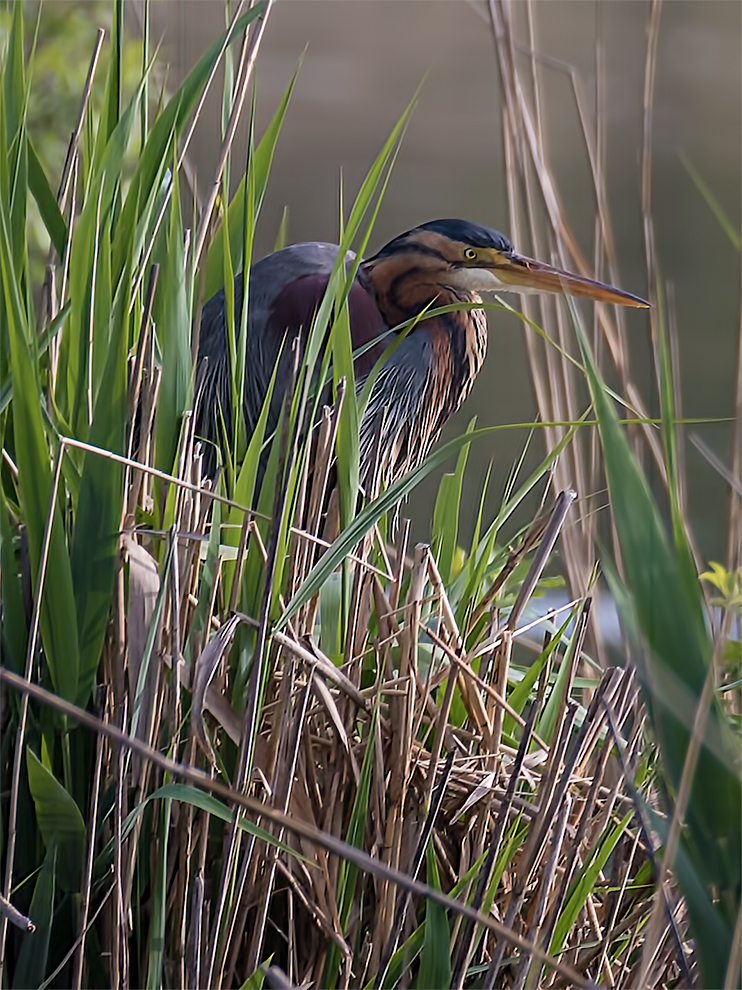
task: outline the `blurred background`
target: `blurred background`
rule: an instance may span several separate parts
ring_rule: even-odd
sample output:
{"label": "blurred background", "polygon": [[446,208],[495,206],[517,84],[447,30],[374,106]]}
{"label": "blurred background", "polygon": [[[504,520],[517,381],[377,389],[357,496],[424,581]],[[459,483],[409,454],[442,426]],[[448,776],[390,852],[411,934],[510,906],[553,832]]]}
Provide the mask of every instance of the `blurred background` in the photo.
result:
{"label": "blurred background", "polygon": [[[303,62],[277,151],[258,232],[258,255],[272,250],[284,208],[288,209],[288,240],[337,240],[340,199],[350,205],[371,162],[423,79],[422,89],[371,240],[373,251],[402,230],[437,217],[461,217],[508,231],[498,73],[486,4],[459,0],[278,0],[270,14],[257,65],[257,135],[272,115],[303,55]],[[684,417],[729,417],[733,410],[739,326],[740,258],[689,175],[686,161],[701,175],[738,231],[740,224],[742,124],[742,5],[721,0],[666,0],[662,6],[653,119],[653,209],[661,273],[674,289],[681,360]],[[573,86],[576,78],[591,116],[602,91],[609,195],[623,288],[642,295],[647,292],[640,208],[640,165],[648,2],[617,0],[535,0],[530,5],[531,41],[541,60],[543,128],[560,197],[586,257],[593,258],[595,205]],[[475,414],[480,426],[533,421],[536,413],[523,337],[531,332],[511,316],[493,313],[488,361],[468,402],[445,433],[456,436]],[[161,0],[151,5],[151,42],[159,45],[159,80],[173,90],[226,22],[221,0]],[[686,445],[690,511],[702,556],[707,560],[722,556],[727,486],[691,445]],[[527,438],[526,430],[513,430],[473,446],[469,460],[467,499],[474,517],[487,467],[493,462],[489,506],[493,510]],[[220,145],[220,88],[217,84],[191,147],[191,161],[202,195],[211,183]],[[634,378],[655,412],[646,318],[639,312],[629,312]],[[438,479],[432,478],[411,497],[408,510],[422,537],[431,514]],[[690,427],[728,464],[730,429],[723,423]],[[70,16],[106,24],[107,4],[64,4]],[[527,0],[512,5],[525,50],[529,37]],[[244,129],[232,162],[235,181],[247,147]],[[128,28],[134,38],[141,29],[139,7],[130,6]],[[543,456],[541,436],[535,436],[527,466]],[[52,3],[42,12],[42,21],[60,8]],[[461,524],[466,539],[474,519]],[[83,74],[89,56],[80,53]]]}

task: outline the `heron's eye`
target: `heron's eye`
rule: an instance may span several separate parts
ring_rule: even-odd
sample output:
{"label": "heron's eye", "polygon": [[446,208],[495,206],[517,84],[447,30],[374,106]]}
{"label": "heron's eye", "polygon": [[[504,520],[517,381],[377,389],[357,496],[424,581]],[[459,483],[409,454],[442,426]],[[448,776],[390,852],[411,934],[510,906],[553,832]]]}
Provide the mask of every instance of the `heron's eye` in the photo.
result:
{"label": "heron's eye", "polygon": [[466,248],[464,251],[464,257],[468,260],[472,260],[476,259],[477,255],[475,250],[471,248]]}

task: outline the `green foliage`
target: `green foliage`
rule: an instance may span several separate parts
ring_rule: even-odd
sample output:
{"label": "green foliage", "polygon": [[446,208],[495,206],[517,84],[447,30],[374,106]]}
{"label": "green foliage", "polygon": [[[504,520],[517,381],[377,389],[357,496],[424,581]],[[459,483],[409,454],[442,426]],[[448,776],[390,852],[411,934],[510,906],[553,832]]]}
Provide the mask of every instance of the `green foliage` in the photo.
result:
{"label": "green foliage", "polygon": [[[438,904],[428,900],[426,905],[425,932],[416,987],[420,990],[431,988],[442,988],[450,986],[452,972],[449,946],[450,934],[445,910]],[[429,844],[426,851],[428,882],[434,889],[440,890],[440,878],[433,846]]]}
{"label": "green foliage", "polygon": [[[346,841],[351,845],[360,849],[363,845],[367,824],[370,789],[372,780],[374,746],[367,744],[358,787],[353,806]],[[358,868],[349,863],[342,863],[336,894],[337,914],[344,932],[346,930],[354,901],[356,885],[358,881]],[[337,948],[334,944],[328,955],[323,986],[331,988],[337,985],[339,957]],[[375,732],[375,720],[378,716],[376,712],[371,723],[371,739]]]}
{"label": "green foliage", "polygon": [[742,570],[729,571],[717,562],[710,561],[711,570],[704,572],[699,575],[700,580],[707,582],[717,589],[718,595],[710,600],[712,605],[716,605],[724,609],[732,610],[738,614],[742,614]]}
{"label": "green foliage", "polygon": [[37,878],[29,912],[34,921],[37,930],[23,934],[18,961],[13,978],[12,986],[18,990],[39,986],[43,981],[46,974],[54,915],[55,889],[55,879],[57,871],[58,850],[55,845],[48,849],[40,872]]}
{"label": "green foliage", "polygon": [[572,884],[566,903],[556,923],[549,950],[554,954],[560,952],[588,897],[592,893],[601,872],[605,866],[617,843],[633,816],[633,811],[629,811],[620,822],[606,829],[605,834],[591,852],[589,860],[584,863]]}
{"label": "green foliage", "polygon": [[29,787],[34,802],[39,830],[48,854],[55,851],[57,855],[56,879],[62,889],[68,891],[79,890],[82,877],[83,854],[85,845],[86,829],[81,813],[70,795],[31,750],[26,749],[26,759]]}
{"label": "green foliage", "polygon": [[[679,878],[696,932],[705,985],[721,986],[724,982],[740,905],[742,866],[742,786],[730,726],[714,692],[699,722],[698,708],[711,673],[712,645],[704,615],[703,599],[676,499],[673,495],[673,543],[667,538],[656,502],[620,426],[584,337],[579,337],[598,421],[612,507],[625,575],[625,589],[613,575],[613,590],[627,627],[646,644],[634,657],[640,674],[645,703],[650,714],[670,797],[677,800],[684,773],[691,772],[691,786],[683,816],[688,826],[680,834],[680,851],[684,861]],[[697,762],[686,769],[692,739],[699,743]]]}
{"label": "green foliage", "polygon": [[[76,945],[81,920],[87,924],[80,960],[90,985],[122,982],[122,958],[128,958],[128,983],[156,987],[185,980],[186,935],[198,949],[187,962],[214,985],[263,986],[266,960],[292,958],[276,932],[310,930],[327,987],[344,980],[343,941],[357,957],[375,930],[376,891],[352,855],[362,849],[406,867],[416,825],[443,749],[457,752],[456,775],[425,850],[427,897],[409,896],[408,922],[382,985],[448,986],[463,930],[456,913],[479,897],[482,909],[469,948],[483,960],[498,951],[488,924],[503,913],[526,861],[534,900],[550,879],[526,857],[549,804],[538,791],[567,710],[576,710],[575,732],[590,729],[592,747],[575,777],[561,752],[553,778],[585,803],[585,779],[613,738],[586,704],[598,680],[572,675],[587,658],[565,619],[545,648],[526,655],[517,641],[507,662],[490,642],[493,609],[506,618],[532,560],[502,544],[502,532],[576,437],[587,411],[519,485],[520,464],[493,520],[481,500],[470,550],[459,545],[469,446],[508,427],[534,431],[535,423],[467,429],[373,499],[359,500],[359,428],[375,376],[357,393],[347,300],[359,260],[346,268],[346,251],[365,251],[413,105],[407,107],[374,160],[342,227],[338,259],[304,344],[293,394],[282,395],[283,417],[276,431],[270,417],[276,369],[256,429],[249,436],[242,416],[249,284],[241,312],[235,306],[234,275],[251,264],[252,244],[295,75],[262,136],[255,133],[255,92],[246,172],[198,266],[184,230],[181,160],[185,135],[217,61],[266,10],[258,3],[207,51],[176,92],[150,107],[151,53],[126,38],[122,2],[117,2],[75,155],[74,211],[58,197],[65,146],[47,132],[51,94],[57,131],[71,132],[86,63],[64,49],[71,35],[92,52],[91,18],[44,7],[35,35],[20,3],[0,15],[4,46],[0,83],[0,430],[6,455],[0,474],[0,564],[3,664],[57,694],[181,763],[213,772],[182,784],[129,752],[119,736],[103,748],[102,786],[94,791],[96,743],[75,719],[14,695],[1,747],[11,793],[1,815],[9,866],[6,894],[28,912],[37,930],[5,943],[4,986],[38,986]],[[651,826],[669,844],[673,802],[680,799],[695,734],[701,742],[672,867],[686,899],[705,980],[723,982],[739,906],[740,784],[726,710],[712,691],[704,726],[696,715],[714,650],[682,512],[671,362],[665,336],[659,339],[662,444],[669,479],[670,537],[583,340],[585,368],[598,418],[626,584],[605,566],[634,643],[660,765],[642,753],[633,780],[645,795],[660,778],[671,801]],[[188,421],[195,399],[193,320],[200,300],[225,285],[232,421],[223,424],[233,441],[216,486],[195,492]],[[580,953],[574,935],[589,896],[595,901],[633,815],[605,820],[598,811],[549,943],[552,953]],[[402,498],[455,456],[453,471],[441,479],[432,524],[433,555],[411,568],[382,544]],[[306,533],[310,489],[320,472],[311,431],[321,403],[345,390],[333,450],[325,454],[338,504],[339,532],[321,542],[328,492],[317,497],[315,527]],[[51,244],[62,275],[48,326],[35,310],[41,258]],[[714,563],[701,578],[717,590],[711,604],[739,612],[739,576]],[[254,819],[206,791],[214,777],[263,800]],[[653,894],[644,847],[621,878]],[[518,777],[509,777],[526,716],[537,726]],[[513,957],[533,952],[526,903],[512,929],[527,932]],[[151,568],[149,590],[135,580],[131,541]],[[160,267],[151,318],[145,321],[145,293],[154,262]],[[154,481],[121,462],[132,453],[161,472]],[[317,825],[316,844],[289,834],[291,821]],[[229,65],[221,105],[226,119],[235,98]],[[505,661],[505,713],[492,669]],[[730,665],[742,662],[734,639],[718,655]],[[399,328],[388,353],[432,309]],[[613,960],[628,944],[606,934]],[[310,925],[295,922],[314,893]],[[263,897],[258,908],[244,887],[249,878]],[[143,419],[148,402],[156,404],[152,429]],[[265,906],[259,941],[251,922]],[[467,987],[479,980],[478,962],[466,976]],[[85,874],[87,846],[92,850],[92,881]],[[206,732],[214,742],[210,753],[199,752]],[[233,825],[235,857],[225,855]]]}
{"label": "green foliage", "polygon": [[[83,5],[71,3],[42,4],[33,0],[29,3],[4,5],[0,12],[0,50],[6,49],[12,28],[11,10],[21,7],[27,23],[27,49],[33,44],[32,62],[33,76],[26,113],[29,187],[38,209],[28,209],[28,246],[30,270],[34,284],[40,284],[44,274],[43,268],[50,241],[62,258],[66,236],[66,223],[60,211],[48,177],[61,177],[71,135],[74,130],[80,110],[81,96],[95,47],[98,26],[109,27],[114,6],[104,0],[89,0]],[[140,42],[128,38],[120,51],[120,73],[125,97],[137,85],[142,57]],[[106,84],[104,73],[99,71],[93,81],[89,105],[89,118],[96,119],[102,111]],[[130,175],[136,160],[136,146],[127,150],[123,168]]]}

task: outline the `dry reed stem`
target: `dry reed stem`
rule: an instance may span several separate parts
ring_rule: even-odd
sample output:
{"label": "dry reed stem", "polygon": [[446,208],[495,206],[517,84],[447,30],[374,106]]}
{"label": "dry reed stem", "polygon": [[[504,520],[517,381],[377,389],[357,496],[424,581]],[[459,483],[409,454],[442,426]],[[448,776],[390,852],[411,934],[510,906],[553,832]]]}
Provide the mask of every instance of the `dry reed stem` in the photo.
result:
{"label": "dry reed stem", "polygon": [[68,196],[73,177],[78,145],[88,106],[101,50],[106,32],[100,27],[97,32],[95,45],[89,66],[82,94],[77,120],[68,145],[56,198],[61,212],[65,210]]}

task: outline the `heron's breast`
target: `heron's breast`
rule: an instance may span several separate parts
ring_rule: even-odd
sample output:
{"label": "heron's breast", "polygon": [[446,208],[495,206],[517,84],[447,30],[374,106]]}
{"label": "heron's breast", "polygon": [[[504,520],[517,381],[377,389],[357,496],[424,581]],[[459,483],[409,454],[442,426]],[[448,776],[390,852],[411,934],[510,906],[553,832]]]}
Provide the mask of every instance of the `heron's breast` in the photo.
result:
{"label": "heron's breast", "polygon": [[440,409],[443,422],[457,410],[468,396],[485,360],[487,349],[487,326],[485,314],[481,309],[446,314],[431,322],[437,324],[431,330],[431,342],[434,356],[433,367],[433,393],[436,406]]}

